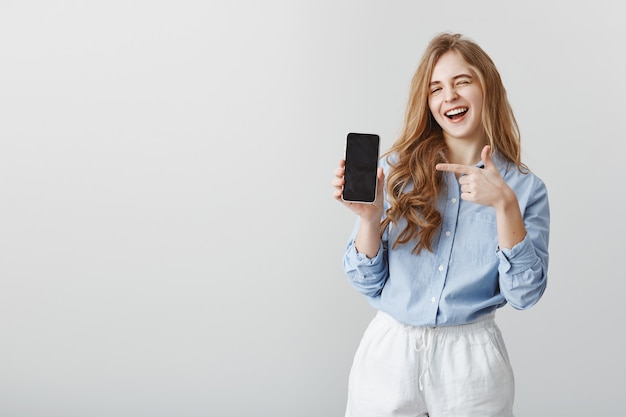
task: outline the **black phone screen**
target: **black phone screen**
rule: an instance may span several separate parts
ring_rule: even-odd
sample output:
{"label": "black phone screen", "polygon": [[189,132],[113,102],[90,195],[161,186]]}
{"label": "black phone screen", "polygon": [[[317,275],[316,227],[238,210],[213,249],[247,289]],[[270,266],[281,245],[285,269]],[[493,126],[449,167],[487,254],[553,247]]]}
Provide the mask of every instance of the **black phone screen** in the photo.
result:
{"label": "black phone screen", "polygon": [[344,201],[371,203],[375,202],[377,182],[377,172],[379,153],[379,135],[374,134],[352,133],[348,133],[346,143],[345,166],[343,196]]}

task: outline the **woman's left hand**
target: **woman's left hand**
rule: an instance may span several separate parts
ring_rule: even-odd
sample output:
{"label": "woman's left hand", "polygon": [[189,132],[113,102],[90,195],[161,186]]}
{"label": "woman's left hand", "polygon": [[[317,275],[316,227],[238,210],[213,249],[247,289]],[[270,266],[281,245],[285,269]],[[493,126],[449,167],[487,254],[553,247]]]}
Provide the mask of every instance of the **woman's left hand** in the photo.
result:
{"label": "woman's left hand", "polygon": [[506,183],[495,165],[491,159],[490,152],[490,146],[486,145],[482,150],[481,157],[484,164],[484,168],[480,168],[466,165],[442,163],[436,165],[436,169],[440,171],[448,171],[460,175],[458,181],[461,186],[461,198],[475,203],[496,208],[499,206],[508,202],[512,196],[513,191]]}

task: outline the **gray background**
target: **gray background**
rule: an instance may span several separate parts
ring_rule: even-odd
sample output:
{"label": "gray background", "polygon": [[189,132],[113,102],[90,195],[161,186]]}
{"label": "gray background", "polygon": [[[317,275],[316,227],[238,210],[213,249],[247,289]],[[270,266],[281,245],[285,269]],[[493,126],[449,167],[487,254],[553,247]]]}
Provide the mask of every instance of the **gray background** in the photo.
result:
{"label": "gray background", "polygon": [[0,417],[342,416],[351,357],[374,310],[347,283],[340,268],[343,249],[355,217],[330,197],[332,172],[342,155],[347,131],[380,133],[385,150],[400,131],[410,78],[429,39],[438,31],[459,31],[479,42],[498,65],[522,130],[524,160],[548,185],[552,211],[551,259],[548,290],[538,305],[522,313],[506,306],[498,316],[517,375],[517,416],[622,416],[623,337],[624,247],[622,148],[626,70],[623,53],[624,26],[619,2],[377,1],[146,1],[0,1]]}

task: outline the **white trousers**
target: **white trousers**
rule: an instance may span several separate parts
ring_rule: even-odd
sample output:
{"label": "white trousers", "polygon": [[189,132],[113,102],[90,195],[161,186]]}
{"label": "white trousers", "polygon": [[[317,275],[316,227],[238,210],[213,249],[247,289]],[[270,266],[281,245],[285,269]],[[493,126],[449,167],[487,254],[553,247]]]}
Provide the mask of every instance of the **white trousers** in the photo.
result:
{"label": "white trousers", "polygon": [[385,312],[378,312],[366,330],[355,355],[350,374],[346,417],[513,417],[514,377],[505,345],[493,313],[473,323],[457,326],[435,327],[414,327],[401,324]]}

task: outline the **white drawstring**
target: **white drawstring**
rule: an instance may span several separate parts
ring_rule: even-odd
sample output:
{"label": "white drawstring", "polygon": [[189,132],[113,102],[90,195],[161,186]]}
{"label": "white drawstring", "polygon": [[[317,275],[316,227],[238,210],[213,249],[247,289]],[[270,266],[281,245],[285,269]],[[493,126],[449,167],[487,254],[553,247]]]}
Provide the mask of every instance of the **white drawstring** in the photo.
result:
{"label": "white drawstring", "polygon": [[[423,391],[424,386],[422,382],[424,378],[428,377],[430,359],[432,336],[431,328],[427,327],[422,327],[420,333],[416,338],[414,348],[416,352],[423,352],[424,360],[423,368],[419,375],[418,382],[419,391]],[[421,346],[418,348],[417,344],[418,339],[421,339]]]}

